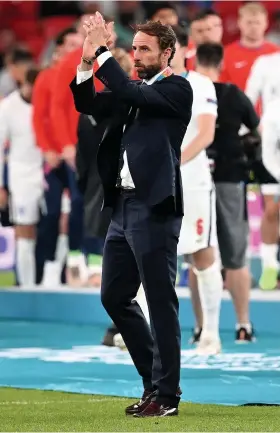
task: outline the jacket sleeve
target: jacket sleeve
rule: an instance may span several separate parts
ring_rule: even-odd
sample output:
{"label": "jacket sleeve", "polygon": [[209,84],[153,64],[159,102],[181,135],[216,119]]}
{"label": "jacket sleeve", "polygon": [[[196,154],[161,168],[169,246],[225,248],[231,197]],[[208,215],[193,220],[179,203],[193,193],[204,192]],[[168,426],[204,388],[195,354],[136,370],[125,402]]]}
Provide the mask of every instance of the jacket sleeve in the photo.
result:
{"label": "jacket sleeve", "polygon": [[72,81],[70,85],[74,100],[76,110],[80,113],[93,116],[94,120],[98,123],[106,118],[108,118],[113,114],[115,107],[115,99],[112,92],[108,91],[100,92],[100,93],[95,91],[94,82],[93,75],[92,77],[78,84],[76,76]]}
{"label": "jacket sleeve", "polygon": [[157,110],[161,114],[176,117],[180,116],[192,107],[193,96],[191,87],[189,83],[185,78],[179,77],[175,77],[171,80],[167,79],[160,82],[153,86],[148,85],[144,86],[140,86],[130,80],[114,58],[110,56],[96,72],[96,76],[103,82],[106,87],[110,89],[116,98],[125,103],[139,108],[148,107]]}

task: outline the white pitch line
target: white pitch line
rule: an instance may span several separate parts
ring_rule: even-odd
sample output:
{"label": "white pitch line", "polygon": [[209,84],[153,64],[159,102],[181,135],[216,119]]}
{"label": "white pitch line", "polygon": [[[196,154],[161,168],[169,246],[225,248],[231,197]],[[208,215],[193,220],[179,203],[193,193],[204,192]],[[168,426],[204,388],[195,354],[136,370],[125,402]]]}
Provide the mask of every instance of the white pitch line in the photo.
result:
{"label": "white pitch line", "polygon": [[4,401],[0,402],[0,406],[19,405],[40,405],[55,404],[59,404],[80,403],[95,403],[108,402],[125,400],[125,398],[111,397],[113,398],[89,399],[85,401],[81,399],[79,400],[65,400],[61,401],[57,400],[39,401],[26,401],[22,400],[18,401]]}

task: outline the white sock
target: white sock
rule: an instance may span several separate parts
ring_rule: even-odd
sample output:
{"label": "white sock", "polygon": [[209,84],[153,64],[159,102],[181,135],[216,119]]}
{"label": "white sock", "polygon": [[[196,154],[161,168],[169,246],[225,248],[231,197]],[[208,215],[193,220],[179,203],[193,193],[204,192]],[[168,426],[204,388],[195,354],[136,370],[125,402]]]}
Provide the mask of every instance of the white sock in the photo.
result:
{"label": "white sock", "polygon": [[82,280],[86,280],[88,277],[88,270],[85,257],[80,251],[70,251],[67,257],[67,267],[78,267],[80,272],[80,276]]}
{"label": "white sock", "polygon": [[236,330],[238,330],[242,328],[245,328],[249,333],[252,332],[252,328],[251,323],[237,323],[236,326]]}
{"label": "white sock", "polygon": [[262,267],[263,269],[268,268],[278,269],[277,252],[278,254],[278,245],[276,244],[266,244],[262,243],[261,246],[260,250],[262,262]]}
{"label": "white sock", "polygon": [[57,288],[61,283],[61,271],[62,269],[60,263],[59,263],[55,261],[46,261],[44,265],[44,271],[41,285],[48,288]]}
{"label": "white sock", "polygon": [[59,234],[56,247],[55,260],[56,262],[60,264],[61,269],[61,271],[66,261],[67,256],[68,252],[68,235],[64,234]]}
{"label": "white sock", "polygon": [[17,268],[18,280],[20,285],[35,285],[35,240],[32,239],[18,238],[16,242],[16,249],[17,253],[16,256],[16,264]]}
{"label": "white sock", "polygon": [[219,337],[219,328],[220,308],[223,290],[223,282],[221,274],[219,267],[216,262],[205,270],[199,271],[196,269],[194,270],[197,276],[198,283],[198,287],[201,303],[203,315],[203,332],[208,332],[213,334]]}

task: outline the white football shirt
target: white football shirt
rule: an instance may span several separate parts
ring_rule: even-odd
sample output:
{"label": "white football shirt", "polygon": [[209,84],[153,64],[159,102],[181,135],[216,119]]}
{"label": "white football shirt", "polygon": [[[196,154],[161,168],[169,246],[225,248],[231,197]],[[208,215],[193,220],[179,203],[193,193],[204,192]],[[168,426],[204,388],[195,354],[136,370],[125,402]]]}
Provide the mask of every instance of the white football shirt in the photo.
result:
{"label": "white football shirt", "polygon": [[[190,71],[186,78],[189,82],[193,91],[193,97],[192,116],[182,143],[181,151],[183,151],[188,145],[198,134],[198,119],[200,115],[207,114],[211,114],[217,118],[217,99],[214,85],[210,79],[194,71]],[[205,149],[192,160],[181,166],[181,170],[183,186],[184,189],[211,189],[212,185],[212,177],[210,172],[209,163]]]}
{"label": "white football shirt", "polygon": [[279,77],[280,73],[280,53],[275,53],[271,54],[263,55],[256,59],[253,65],[249,76],[246,85],[245,93],[249,98],[254,106],[261,98],[263,112],[265,111],[267,106],[270,102],[276,98],[280,97],[280,81]]}
{"label": "white football shirt", "polygon": [[0,102],[0,187],[3,181],[4,150],[3,150],[5,142],[9,140],[8,167],[9,187],[11,191],[15,190],[21,190],[27,184],[43,185],[43,179],[44,179],[42,166],[43,160],[41,152],[36,145],[35,136],[33,129],[32,118],[32,105],[24,100],[21,96],[18,90],[16,90]]}
{"label": "white football shirt", "polygon": [[280,97],[275,99],[268,104],[264,113],[262,121],[262,154],[263,162],[266,168],[275,179],[280,183],[280,121],[279,123],[280,115]]}

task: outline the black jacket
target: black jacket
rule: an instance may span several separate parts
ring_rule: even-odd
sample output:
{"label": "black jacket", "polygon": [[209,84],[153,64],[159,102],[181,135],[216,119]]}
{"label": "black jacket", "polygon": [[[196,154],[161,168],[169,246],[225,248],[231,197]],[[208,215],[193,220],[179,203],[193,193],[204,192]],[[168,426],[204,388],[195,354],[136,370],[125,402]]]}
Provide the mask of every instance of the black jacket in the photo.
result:
{"label": "black jacket", "polygon": [[76,170],[78,187],[83,197],[84,203],[84,225],[86,236],[93,237],[98,237],[105,238],[111,218],[111,209],[107,208],[101,211],[103,200],[103,189],[97,167],[97,155],[99,147],[101,141],[107,126],[107,119],[99,124],[96,124],[91,116],[81,115],[79,119],[78,128],[78,140],[76,158]]}
{"label": "black jacket", "polygon": [[[101,143],[98,154],[98,168],[104,189],[104,206],[113,207],[117,196],[116,181],[117,180],[121,142],[126,149],[129,167],[136,189],[137,197],[155,210],[166,213],[175,213],[183,216],[182,192],[180,170],[180,149],[191,115],[193,96],[191,86],[187,80],[179,76],[172,75],[148,86],[139,86],[140,82],[134,82],[130,81],[115,59],[110,57],[97,71],[96,75],[111,92],[95,93],[92,78],[78,85],[75,78],[70,85],[74,98],[76,108],[79,112],[93,116],[98,122],[102,119],[109,119],[109,124]],[[131,126],[123,133],[131,107],[138,108],[137,115]]]}

